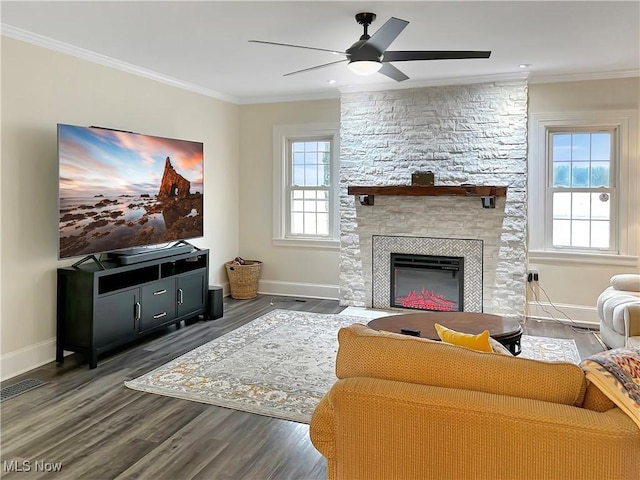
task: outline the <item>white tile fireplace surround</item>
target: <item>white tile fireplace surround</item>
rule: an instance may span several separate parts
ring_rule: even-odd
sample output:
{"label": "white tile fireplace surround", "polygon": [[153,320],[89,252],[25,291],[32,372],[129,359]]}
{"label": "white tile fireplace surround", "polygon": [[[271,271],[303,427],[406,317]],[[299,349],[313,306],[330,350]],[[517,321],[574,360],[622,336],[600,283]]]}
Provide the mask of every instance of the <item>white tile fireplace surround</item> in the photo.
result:
{"label": "white tile fireplace surround", "polygon": [[[527,139],[526,132],[527,86],[525,81],[343,94],[341,98],[340,230],[341,238],[340,263],[340,303],[347,306],[372,307],[374,291],[372,275],[374,271],[373,236],[476,240],[482,242],[482,304],[473,306],[487,313],[518,317],[524,315],[526,284],[526,171]],[[479,197],[376,195],[374,205],[361,205],[357,198],[346,191],[348,186],[410,185],[412,173],[429,170],[435,173],[435,185],[459,185],[466,183],[481,186],[507,186],[507,197],[497,197],[495,208],[483,208]],[[470,311],[465,297],[465,310]]]}

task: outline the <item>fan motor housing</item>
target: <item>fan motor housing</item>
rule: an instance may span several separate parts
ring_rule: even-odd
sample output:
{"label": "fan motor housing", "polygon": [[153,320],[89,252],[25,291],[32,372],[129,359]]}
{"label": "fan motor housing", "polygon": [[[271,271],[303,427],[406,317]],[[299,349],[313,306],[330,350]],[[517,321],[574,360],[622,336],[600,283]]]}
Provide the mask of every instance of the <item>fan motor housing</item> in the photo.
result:
{"label": "fan motor housing", "polygon": [[362,12],[355,15],[355,18],[357,22],[358,23],[365,26],[365,27],[371,24],[376,18],[376,14],[368,12]]}
{"label": "fan motor housing", "polygon": [[352,45],[350,48],[345,51],[346,54],[351,61],[374,61],[379,62],[382,60],[383,54],[376,48],[366,42],[366,40],[360,40]]}

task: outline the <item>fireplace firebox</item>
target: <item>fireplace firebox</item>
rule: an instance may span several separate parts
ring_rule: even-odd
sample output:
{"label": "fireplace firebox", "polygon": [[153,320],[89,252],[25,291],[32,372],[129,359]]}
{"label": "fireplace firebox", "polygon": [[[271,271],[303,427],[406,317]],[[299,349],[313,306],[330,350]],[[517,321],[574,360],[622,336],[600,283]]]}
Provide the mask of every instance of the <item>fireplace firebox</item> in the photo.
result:
{"label": "fireplace firebox", "polygon": [[390,306],[395,307],[420,310],[439,311],[464,311],[464,257],[457,257],[422,255],[391,253],[391,271]]}

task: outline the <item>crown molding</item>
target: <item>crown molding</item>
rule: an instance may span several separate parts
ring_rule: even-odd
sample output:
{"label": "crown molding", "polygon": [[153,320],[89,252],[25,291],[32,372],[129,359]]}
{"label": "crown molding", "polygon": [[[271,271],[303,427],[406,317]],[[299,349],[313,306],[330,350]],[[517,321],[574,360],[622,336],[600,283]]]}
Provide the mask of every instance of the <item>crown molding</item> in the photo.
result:
{"label": "crown molding", "polygon": [[298,94],[261,96],[251,97],[244,97],[239,99],[238,103],[243,104],[256,104],[275,103],[286,102],[309,101],[319,100],[336,99],[340,99],[340,92],[337,88],[324,92],[311,92]]}
{"label": "crown molding", "polygon": [[462,85],[485,83],[506,82],[527,80],[528,72],[517,72],[512,73],[489,75],[482,75],[459,77],[453,77],[415,81],[411,80],[402,82],[387,83],[374,85],[363,85],[344,87],[340,87],[340,92],[344,94],[360,92],[405,89],[441,86]]}
{"label": "crown molding", "polygon": [[3,23],[0,26],[1,35],[42,47],[88,61],[172,86],[227,102],[239,104],[239,99],[229,95],[176,79],[172,77],[122,61],[85,49],[81,48]]}
{"label": "crown molding", "polygon": [[640,77],[640,70],[625,70],[621,71],[595,72],[571,74],[531,76],[529,79],[529,83],[557,83],[578,81],[599,80],[606,80],[622,78],[627,78]]}

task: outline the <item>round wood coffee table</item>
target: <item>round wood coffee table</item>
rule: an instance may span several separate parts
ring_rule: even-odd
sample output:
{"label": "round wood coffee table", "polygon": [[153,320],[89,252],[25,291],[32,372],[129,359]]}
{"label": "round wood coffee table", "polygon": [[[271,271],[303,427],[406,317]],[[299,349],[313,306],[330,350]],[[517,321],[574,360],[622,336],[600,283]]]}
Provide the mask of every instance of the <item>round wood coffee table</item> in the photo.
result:
{"label": "round wood coffee table", "polygon": [[[440,340],[434,326],[436,322],[455,331],[472,334],[478,334],[485,330],[489,330],[490,336],[508,348],[513,355],[519,355],[521,351],[521,338],[523,331],[518,321],[514,319],[490,314],[465,312],[420,312],[422,313],[403,314],[383,317],[373,320],[367,324],[372,329],[398,333],[405,333],[434,340]],[[403,328],[415,331],[413,332],[402,332]]]}

